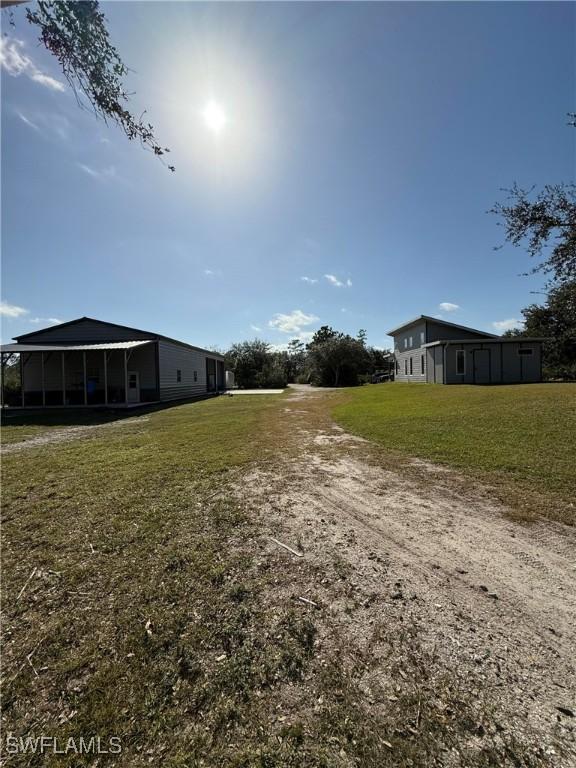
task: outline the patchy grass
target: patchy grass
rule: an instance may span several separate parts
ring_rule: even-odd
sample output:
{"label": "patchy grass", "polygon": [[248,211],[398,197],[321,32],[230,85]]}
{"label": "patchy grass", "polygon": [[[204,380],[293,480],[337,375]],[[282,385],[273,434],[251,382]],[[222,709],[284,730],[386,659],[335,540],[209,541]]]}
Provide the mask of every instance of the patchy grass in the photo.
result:
{"label": "patchy grass", "polygon": [[522,513],[530,517],[542,513],[571,524],[575,523],[576,465],[576,384],[548,384],[485,387],[425,385],[395,383],[348,390],[347,401],[334,409],[335,419],[349,431],[375,441],[390,450],[454,466],[494,483],[500,487],[507,501],[512,501]]}
{"label": "patchy grass", "polygon": [[[153,413],[118,430],[107,430],[73,442],[31,448],[3,459],[3,734],[55,736],[62,744],[70,737],[121,737],[122,753],[100,755],[98,765],[236,768],[380,768],[388,766],[424,767],[449,763],[460,766],[546,766],[547,759],[539,745],[515,742],[493,719],[489,702],[468,693],[455,672],[443,670],[434,654],[420,648],[417,627],[396,628],[383,618],[365,641],[346,634],[345,624],[335,619],[331,606],[349,595],[348,579],[335,560],[320,570],[266,542],[267,524],[248,500],[238,496],[236,480],[255,465],[279,463],[279,456],[299,450],[280,425],[284,396],[221,398]],[[95,755],[26,755],[5,756],[5,765],[95,765]],[[296,600],[312,584],[325,584],[326,597],[317,610]]]}

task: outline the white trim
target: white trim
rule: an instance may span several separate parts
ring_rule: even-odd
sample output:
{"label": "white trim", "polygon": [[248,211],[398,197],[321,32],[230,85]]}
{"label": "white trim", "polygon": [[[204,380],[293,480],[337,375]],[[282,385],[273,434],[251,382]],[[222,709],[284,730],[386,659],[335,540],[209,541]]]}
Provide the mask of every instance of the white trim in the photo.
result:
{"label": "white trim", "polygon": [[[455,375],[462,376],[466,376],[466,350],[458,349],[456,351],[456,368]],[[459,372],[458,367],[459,359],[463,361],[463,370]]]}

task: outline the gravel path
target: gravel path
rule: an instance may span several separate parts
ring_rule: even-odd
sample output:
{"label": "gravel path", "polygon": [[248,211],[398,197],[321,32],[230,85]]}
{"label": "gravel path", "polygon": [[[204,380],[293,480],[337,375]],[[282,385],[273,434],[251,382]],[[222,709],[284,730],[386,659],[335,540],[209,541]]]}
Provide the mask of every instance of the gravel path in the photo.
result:
{"label": "gravel path", "polygon": [[317,392],[300,387],[287,402],[282,415],[290,424],[288,432],[299,445],[299,458],[287,458],[283,469],[277,465],[252,473],[242,492],[256,496],[265,516],[290,541],[299,543],[307,558],[321,567],[338,557],[350,565],[350,586],[368,607],[354,622],[353,631],[362,634],[381,613],[401,627],[411,620],[419,626],[422,642],[436,649],[447,665],[468,673],[472,692],[488,691],[497,699],[499,712],[511,730],[539,735],[552,760],[563,766],[576,765],[575,733],[576,691],[576,532],[571,528],[548,522],[524,526],[509,520],[487,489],[473,487],[455,472],[419,460],[393,468],[384,468],[374,455],[371,445],[330,424],[316,428],[311,412]]}

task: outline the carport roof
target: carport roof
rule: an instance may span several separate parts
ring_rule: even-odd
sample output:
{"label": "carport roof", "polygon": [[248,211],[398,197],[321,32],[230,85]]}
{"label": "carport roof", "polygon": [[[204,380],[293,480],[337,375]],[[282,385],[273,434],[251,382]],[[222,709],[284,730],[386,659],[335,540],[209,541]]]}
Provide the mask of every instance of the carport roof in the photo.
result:
{"label": "carport roof", "polygon": [[531,343],[548,341],[548,338],[536,337],[522,337],[500,337],[490,338],[492,337],[473,339],[449,340],[439,340],[423,344],[422,347],[430,347],[440,345],[470,345],[510,343],[522,343],[526,342]]}
{"label": "carport roof", "polygon": [[18,343],[0,345],[0,351],[4,353],[48,352],[63,351],[102,351],[120,349],[130,349],[150,343],[154,340],[133,340],[131,341],[115,342],[88,344],[77,344],[61,345],[55,344],[22,344]]}

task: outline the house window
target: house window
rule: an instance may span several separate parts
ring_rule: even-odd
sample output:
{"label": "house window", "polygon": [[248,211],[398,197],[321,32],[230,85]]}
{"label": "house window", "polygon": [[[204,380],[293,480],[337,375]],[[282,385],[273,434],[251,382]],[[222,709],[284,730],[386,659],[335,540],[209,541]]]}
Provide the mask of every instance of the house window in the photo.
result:
{"label": "house window", "polygon": [[407,349],[408,345],[408,340],[406,337],[404,340],[404,348]]}
{"label": "house window", "polygon": [[400,368],[398,359],[397,361],[396,359],[395,364],[395,369],[396,373],[399,373]]}
{"label": "house window", "polygon": [[408,362],[406,358],[404,361],[404,374],[407,375],[408,375]]}
{"label": "house window", "polygon": [[413,359],[411,356],[409,360],[410,373],[411,377],[413,374]]}
{"label": "house window", "polygon": [[466,369],[466,355],[465,350],[456,350],[456,375],[465,375]]}
{"label": "house window", "polygon": [[523,356],[529,356],[533,355],[533,348],[521,348],[519,349],[518,350],[518,355]]}
{"label": "house window", "polygon": [[425,371],[425,356],[423,355],[421,355],[421,374],[424,375]]}
{"label": "house window", "polygon": [[197,371],[194,371],[193,378],[194,382],[197,382]]}
{"label": "house window", "polygon": [[177,369],[176,372],[176,379],[178,383],[180,383],[182,379],[181,369]]}
{"label": "house window", "polygon": [[413,338],[411,335],[409,338],[409,345],[411,349],[413,345]]}
{"label": "house window", "polygon": [[425,333],[423,330],[420,334],[420,343],[423,344],[425,343]]}

